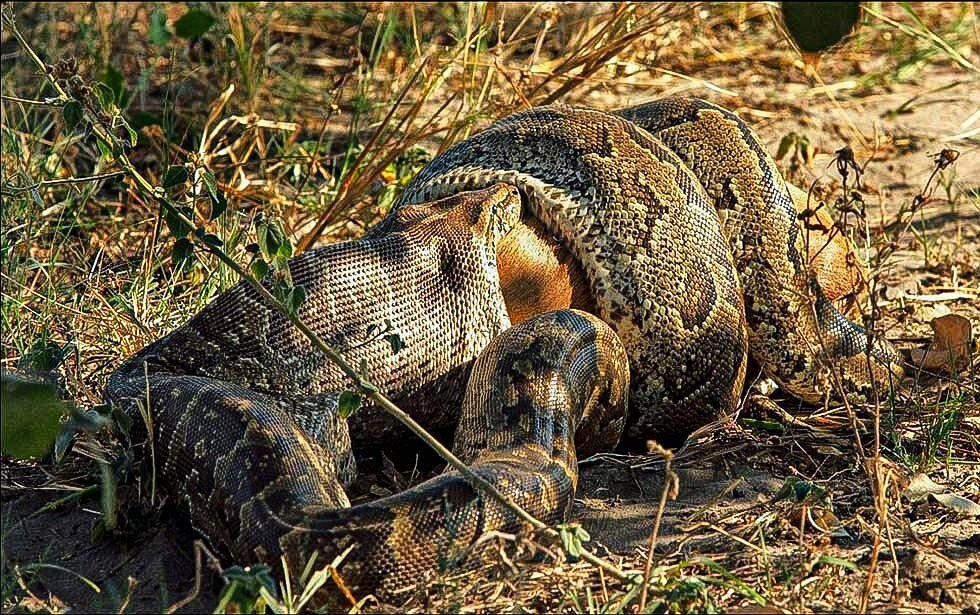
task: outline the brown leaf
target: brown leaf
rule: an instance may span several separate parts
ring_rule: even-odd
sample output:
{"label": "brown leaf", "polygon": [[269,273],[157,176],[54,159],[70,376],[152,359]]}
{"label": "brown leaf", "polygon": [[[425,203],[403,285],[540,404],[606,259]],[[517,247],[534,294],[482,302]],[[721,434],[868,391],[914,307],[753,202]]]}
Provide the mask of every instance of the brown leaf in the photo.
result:
{"label": "brown leaf", "polygon": [[792,185],[786,185],[805,229],[805,244],[811,269],[826,297],[835,303],[839,310],[856,319],[860,313],[856,306],[865,303],[867,289],[864,265],[848,238],[835,228],[835,221],[826,207],[822,206],[816,197],[811,197],[807,192]]}
{"label": "brown leaf", "polygon": [[926,349],[914,349],[911,353],[912,362],[927,370],[952,373],[969,363],[972,334],[971,323],[966,317],[954,314],[948,314],[934,319],[930,322],[934,332],[933,340]]}

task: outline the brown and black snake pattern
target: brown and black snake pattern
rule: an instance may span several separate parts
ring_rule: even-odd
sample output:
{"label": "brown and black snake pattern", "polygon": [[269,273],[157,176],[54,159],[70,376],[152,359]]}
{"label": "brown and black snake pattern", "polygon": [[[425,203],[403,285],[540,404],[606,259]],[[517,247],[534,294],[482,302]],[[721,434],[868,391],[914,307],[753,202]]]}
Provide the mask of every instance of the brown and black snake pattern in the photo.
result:
{"label": "brown and black snake pattern", "polygon": [[[805,264],[796,213],[774,165],[748,127],[732,113],[695,99],[668,99],[613,114],[559,105],[516,113],[448,150],[420,171],[387,218],[360,240],[308,251],[289,262],[292,279],[308,291],[299,315],[353,364],[362,364],[381,389],[428,428],[456,429],[456,452],[507,495],[547,522],[565,519],[577,483],[576,452],[613,447],[622,434],[672,443],[734,409],[744,378],[747,352],[786,389],[807,400],[826,394],[828,365],[854,395],[887,387],[896,356],[886,344],[869,345],[863,330],[844,319],[822,295]],[[354,474],[352,449],[381,441],[396,429],[378,409],[365,406],[348,422],[337,417],[338,395],[348,386],[341,373],[243,283],[224,293],[184,326],[127,360],[109,380],[106,396],[135,417],[148,405],[158,468],[170,493],[186,502],[195,528],[241,562],[275,561],[284,553],[297,571],[314,551],[322,564],[350,548],[339,573],[354,592],[387,594],[463,557],[486,530],[521,531],[525,526],[497,503],[483,498],[452,471],[390,498],[351,508],[342,487]],[[584,271],[596,315],[570,310],[548,312],[511,327],[498,273],[497,248],[524,215],[534,217],[567,248]],[[397,352],[377,330],[394,331],[405,345]]]}

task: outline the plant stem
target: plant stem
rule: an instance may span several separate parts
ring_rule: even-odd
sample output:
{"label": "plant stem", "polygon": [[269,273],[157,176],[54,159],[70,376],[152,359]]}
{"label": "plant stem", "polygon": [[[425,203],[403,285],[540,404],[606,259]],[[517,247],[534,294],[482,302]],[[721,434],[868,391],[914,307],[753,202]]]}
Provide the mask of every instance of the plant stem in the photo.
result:
{"label": "plant stem", "polygon": [[665,461],[665,477],[660,499],[654,522],[649,539],[648,552],[644,568],[643,581],[638,612],[645,612],[654,551],[662,519],[662,515],[665,509],[668,498],[673,499],[676,495],[677,476],[672,470],[673,455],[672,451],[665,449],[652,440],[650,444],[651,452],[656,452],[662,455]]}
{"label": "plant stem", "polygon": [[[296,315],[288,310],[270,291],[218,246],[200,240],[192,233],[195,243],[210,253],[244,279],[269,307],[279,312],[303,333],[327,358],[341,369],[356,385],[358,392],[366,396],[408,428],[431,447],[469,482],[475,489],[494,498],[535,529],[560,542],[560,533],[535,517],[498,490],[493,484],[476,474],[405,412],[379,391],[378,387],[363,376],[334,349],[325,342]],[[189,218],[171,201],[162,187],[155,186],[141,174],[129,160],[118,137],[104,127],[96,115],[91,123],[94,135],[109,145],[116,162],[135,184],[143,195],[156,201],[169,213],[175,216],[190,228],[198,230],[199,226]],[[8,7],[3,13],[3,20],[14,36],[62,98],[76,98],[69,95],[19,32]],[[578,556],[625,582],[633,579],[613,564],[583,549]]]}
{"label": "plant stem", "polygon": [[51,180],[44,180],[25,186],[14,186],[10,185],[4,186],[4,194],[11,196],[15,196],[24,192],[57,185],[82,183],[103,180],[127,174],[123,171],[114,171],[96,175],[81,177],[73,177]]}

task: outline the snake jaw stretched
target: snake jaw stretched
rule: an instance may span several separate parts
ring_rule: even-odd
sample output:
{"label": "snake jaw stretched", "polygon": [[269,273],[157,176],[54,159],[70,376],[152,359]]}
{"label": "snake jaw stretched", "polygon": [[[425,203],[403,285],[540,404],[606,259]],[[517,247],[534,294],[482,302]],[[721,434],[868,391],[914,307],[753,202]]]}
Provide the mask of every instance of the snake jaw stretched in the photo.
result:
{"label": "snake jaw stretched", "polygon": [[860,327],[843,316],[831,301],[826,298],[814,278],[810,282],[814,297],[814,314],[817,324],[817,329],[822,335],[814,354],[824,366],[835,373],[827,377],[823,387],[817,388],[817,395],[806,395],[806,391],[790,391],[806,401],[819,402],[827,391],[836,399],[846,397],[853,401],[871,402],[879,395],[891,391],[904,372],[898,351],[887,341],[869,334],[869,330]]}

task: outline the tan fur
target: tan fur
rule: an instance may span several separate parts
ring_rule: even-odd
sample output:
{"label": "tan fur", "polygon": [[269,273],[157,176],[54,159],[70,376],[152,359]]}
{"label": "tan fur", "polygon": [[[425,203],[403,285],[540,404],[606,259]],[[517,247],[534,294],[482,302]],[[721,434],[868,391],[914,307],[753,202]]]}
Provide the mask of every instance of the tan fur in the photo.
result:
{"label": "tan fur", "polygon": [[[506,304],[512,323],[516,324],[543,312],[571,307],[589,312],[595,312],[584,271],[569,252],[551,237],[538,220],[529,217],[511,230],[498,246],[498,271]],[[861,261],[844,235],[834,231],[834,222],[825,208],[816,208],[811,204],[807,222],[809,233],[807,245],[810,265],[828,299],[832,300],[842,312],[853,314],[857,303],[864,297],[866,289]],[[789,191],[798,212],[803,215],[808,209],[807,192],[788,184]]]}
{"label": "tan fur", "polygon": [[808,199],[807,192],[788,183],[789,192],[798,213],[805,216],[803,227],[807,238],[808,262],[826,297],[835,303],[840,312],[856,317],[859,305],[866,297],[866,287],[863,264],[845,235],[834,229],[834,221],[825,207],[818,207],[818,202],[813,198]]}
{"label": "tan fur", "polygon": [[538,314],[571,307],[594,314],[594,305],[590,297],[587,280],[583,270],[567,249],[561,246],[536,219],[530,218],[524,220],[507,234],[498,246],[498,271],[505,302],[511,321],[515,325]]}

